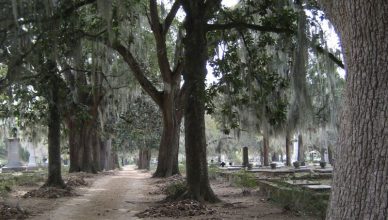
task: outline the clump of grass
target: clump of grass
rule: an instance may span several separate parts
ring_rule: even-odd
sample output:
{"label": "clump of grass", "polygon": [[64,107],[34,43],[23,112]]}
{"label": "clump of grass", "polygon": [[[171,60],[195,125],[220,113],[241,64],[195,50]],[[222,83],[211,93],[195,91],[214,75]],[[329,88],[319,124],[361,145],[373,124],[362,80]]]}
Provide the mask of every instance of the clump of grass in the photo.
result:
{"label": "clump of grass", "polygon": [[243,195],[248,195],[250,194],[252,189],[256,188],[258,185],[257,181],[254,175],[253,174],[243,170],[233,174],[231,181],[231,185],[232,184],[243,189],[242,190]]}
{"label": "clump of grass", "polygon": [[185,175],[186,173],[186,167],[185,162],[181,163],[183,162],[179,163],[178,168],[181,175]]}
{"label": "clump of grass", "polygon": [[236,185],[236,186],[244,188],[250,188],[250,189],[254,188],[258,186],[258,184],[255,177],[252,173],[247,172],[243,170],[233,174],[235,175],[234,182]]}
{"label": "clump of grass", "polygon": [[182,196],[187,190],[186,182],[182,181],[177,181],[179,182],[175,182],[167,186],[166,189],[167,199],[174,200]]}
{"label": "clump of grass", "polygon": [[209,180],[213,180],[217,179],[219,171],[220,170],[217,165],[210,165],[208,169],[208,176]]}
{"label": "clump of grass", "polygon": [[0,174],[0,196],[2,197],[6,197],[9,192],[13,190],[11,189],[16,186],[37,186],[39,182],[43,182],[46,178],[46,174],[45,174],[41,172],[33,172],[31,173],[4,173]]}

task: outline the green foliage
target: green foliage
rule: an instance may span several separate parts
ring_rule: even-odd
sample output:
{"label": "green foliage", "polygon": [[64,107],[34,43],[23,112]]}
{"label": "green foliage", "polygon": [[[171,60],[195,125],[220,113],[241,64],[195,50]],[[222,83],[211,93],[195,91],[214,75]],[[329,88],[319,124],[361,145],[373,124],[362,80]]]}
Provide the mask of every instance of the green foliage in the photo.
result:
{"label": "green foliage", "polygon": [[[240,36],[241,32],[236,34],[232,32],[225,36],[221,46],[228,48],[222,56],[216,54],[210,62],[214,70],[214,75],[220,78],[219,82],[211,86],[208,90],[208,95],[214,97],[221,94],[221,98],[215,99],[213,103],[207,105],[211,107],[210,113],[215,113],[214,115],[223,130],[234,129],[252,123],[254,127],[259,125],[265,121],[275,127],[280,127],[286,118],[287,102],[284,92],[288,86],[288,81],[270,68],[273,56],[266,52],[265,47],[274,43],[274,39],[268,35],[260,35],[262,40],[255,40],[253,34],[249,32],[244,32],[243,36]],[[254,122],[244,120],[241,114],[244,110],[258,119]],[[243,40],[244,45],[240,44]]]}
{"label": "green foliage", "polygon": [[139,148],[149,148],[154,149],[158,148],[161,135],[162,124],[161,119],[160,113],[158,108],[146,95],[142,95],[135,98],[128,105],[127,112],[119,117],[122,119],[115,128],[116,137],[114,141],[114,145],[118,150],[123,152],[128,150],[133,151]]}
{"label": "green foliage", "polygon": [[45,181],[46,177],[46,171],[41,172],[39,171],[40,172],[24,173],[1,173],[0,176],[0,196],[3,197],[7,196],[7,194],[11,191],[13,187],[19,185],[34,186],[41,182]]}
{"label": "green foliage", "polygon": [[171,184],[166,187],[166,194],[168,199],[176,199],[186,192],[187,190],[186,182],[182,181],[178,181]]}
{"label": "green foliage", "polygon": [[184,160],[182,163],[181,161],[178,165],[178,168],[181,175],[185,175],[186,173],[186,163]]}
{"label": "green foliage", "polygon": [[270,200],[278,204],[282,205],[285,209],[300,213],[301,214],[307,214],[311,215],[318,216],[324,220],[325,216],[329,198],[329,193],[320,193],[298,187],[291,186],[282,182],[276,182],[268,184],[264,184],[260,186],[263,191],[269,196]]}
{"label": "green foliage", "polygon": [[210,180],[214,180],[217,179],[217,178],[219,175],[220,170],[217,165],[213,164],[214,165],[210,165],[208,169],[208,177]]}
{"label": "green foliage", "polygon": [[240,187],[247,188],[254,188],[258,186],[258,184],[254,174],[248,172],[243,170],[233,174],[234,183],[238,186]]}

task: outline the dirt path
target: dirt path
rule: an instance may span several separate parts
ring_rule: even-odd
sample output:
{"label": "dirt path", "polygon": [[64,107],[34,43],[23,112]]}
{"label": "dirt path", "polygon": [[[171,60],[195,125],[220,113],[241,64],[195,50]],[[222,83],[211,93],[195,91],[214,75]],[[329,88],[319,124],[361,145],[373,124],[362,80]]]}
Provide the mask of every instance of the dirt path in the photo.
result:
{"label": "dirt path", "polygon": [[[162,194],[158,193],[163,186],[159,181],[166,182],[166,180],[150,178],[150,173],[135,169],[133,166],[128,166],[114,175],[98,176],[90,187],[78,189],[80,196],[70,198],[48,199],[34,199],[32,198],[19,200],[21,206],[33,211],[33,215],[28,218],[35,220],[103,220],[140,219],[134,215],[151,207],[155,207],[161,204],[160,202],[165,196]],[[223,202],[212,204],[207,204],[207,207],[215,211],[213,215],[188,216],[186,217],[180,216],[175,219],[206,220],[218,220],[225,219],[227,220],[242,219],[287,220],[313,220],[318,218],[306,216],[297,216],[293,213],[286,211],[281,207],[267,201],[266,196],[254,191],[251,195],[243,195],[241,189],[232,186],[223,180],[212,181],[212,187],[216,193]],[[157,219],[169,220],[172,217],[158,217]],[[142,220],[148,220],[153,218],[146,218]]]}
{"label": "dirt path", "polygon": [[105,176],[96,180],[90,188],[84,189],[87,191],[81,196],[72,198],[66,201],[57,208],[38,216],[30,218],[36,220],[76,220],[113,219],[117,220],[124,219],[138,219],[135,214],[147,208],[150,203],[154,202],[155,197],[153,197],[151,201],[148,195],[151,180],[149,173],[143,173],[131,167],[124,167],[124,169],[114,176]]}

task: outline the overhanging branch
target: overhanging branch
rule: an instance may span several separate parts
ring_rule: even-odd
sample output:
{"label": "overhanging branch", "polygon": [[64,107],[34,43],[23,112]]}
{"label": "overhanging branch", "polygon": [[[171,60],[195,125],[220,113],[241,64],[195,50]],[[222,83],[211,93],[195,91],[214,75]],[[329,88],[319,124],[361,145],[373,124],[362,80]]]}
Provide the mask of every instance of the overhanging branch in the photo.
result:
{"label": "overhanging branch", "polygon": [[129,50],[118,42],[115,42],[110,46],[114,49],[123,57],[126,62],[130,67],[135,77],[138,81],[141,86],[151,97],[156,103],[160,106],[162,102],[162,93],[157,90],[154,86],[145,76],[145,72]]}
{"label": "overhanging branch", "polygon": [[207,27],[207,31],[224,30],[236,28],[237,29],[249,29],[253,30],[266,32],[281,33],[294,34],[294,32],[292,29],[284,28],[279,28],[271,26],[263,26],[241,22],[230,22],[232,23],[220,24],[208,24]]}
{"label": "overhanging branch", "polygon": [[166,17],[163,24],[163,30],[162,30],[164,35],[166,35],[175,17],[177,12],[181,6],[181,0],[176,0],[172,6],[172,7],[170,11]]}
{"label": "overhanging branch", "polygon": [[345,67],[342,61],[338,58],[332,53],[331,53],[319,45],[315,45],[315,49],[318,53],[322,54],[327,55],[330,60],[331,60],[341,68],[344,69]]}

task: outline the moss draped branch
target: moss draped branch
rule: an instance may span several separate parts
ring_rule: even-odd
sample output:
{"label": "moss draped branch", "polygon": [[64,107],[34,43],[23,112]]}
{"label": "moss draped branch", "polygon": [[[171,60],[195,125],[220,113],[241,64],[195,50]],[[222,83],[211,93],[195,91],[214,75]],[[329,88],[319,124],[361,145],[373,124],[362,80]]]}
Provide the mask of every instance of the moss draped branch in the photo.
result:
{"label": "moss draped branch", "polygon": [[143,89],[144,89],[159,106],[162,104],[162,93],[156,89],[152,83],[146,78],[145,73],[145,72],[129,50],[118,42],[115,42],[110,46],[114,49],[120,54],[130,67],[134,75]]}
{"label": "moss draped branch", "polygon": [[[281,28],[270,26],[263,26],[241,22],[230,22],[232,23],[218,24],[208,24],[207,26],[207,30],[209,31],[224,30],[232,29],[234,28],[239,30],[244,29],[248,29],[258,31],[267,32],[278,33],[295,34],[295,31],[291,29],[285,28]],[[318,53],[322,54],[327,55],[329,59],[333,61],[339,67],[343,69],[345,67],[342,61],[332,53],[330,52],[318,45],[311,45]]]}
{"label": "moss draped branch", "polygon": [[253,30],[266,32],[281,33],[294,34],[294,30],[287,28],[281,28],[270,26],[264,26],[252,24],[241,22],[230,22],[232,23],[218,24],[208,24],[207,27],[207,31],[224,30],[236,28],[237,29],[249,29]]}

